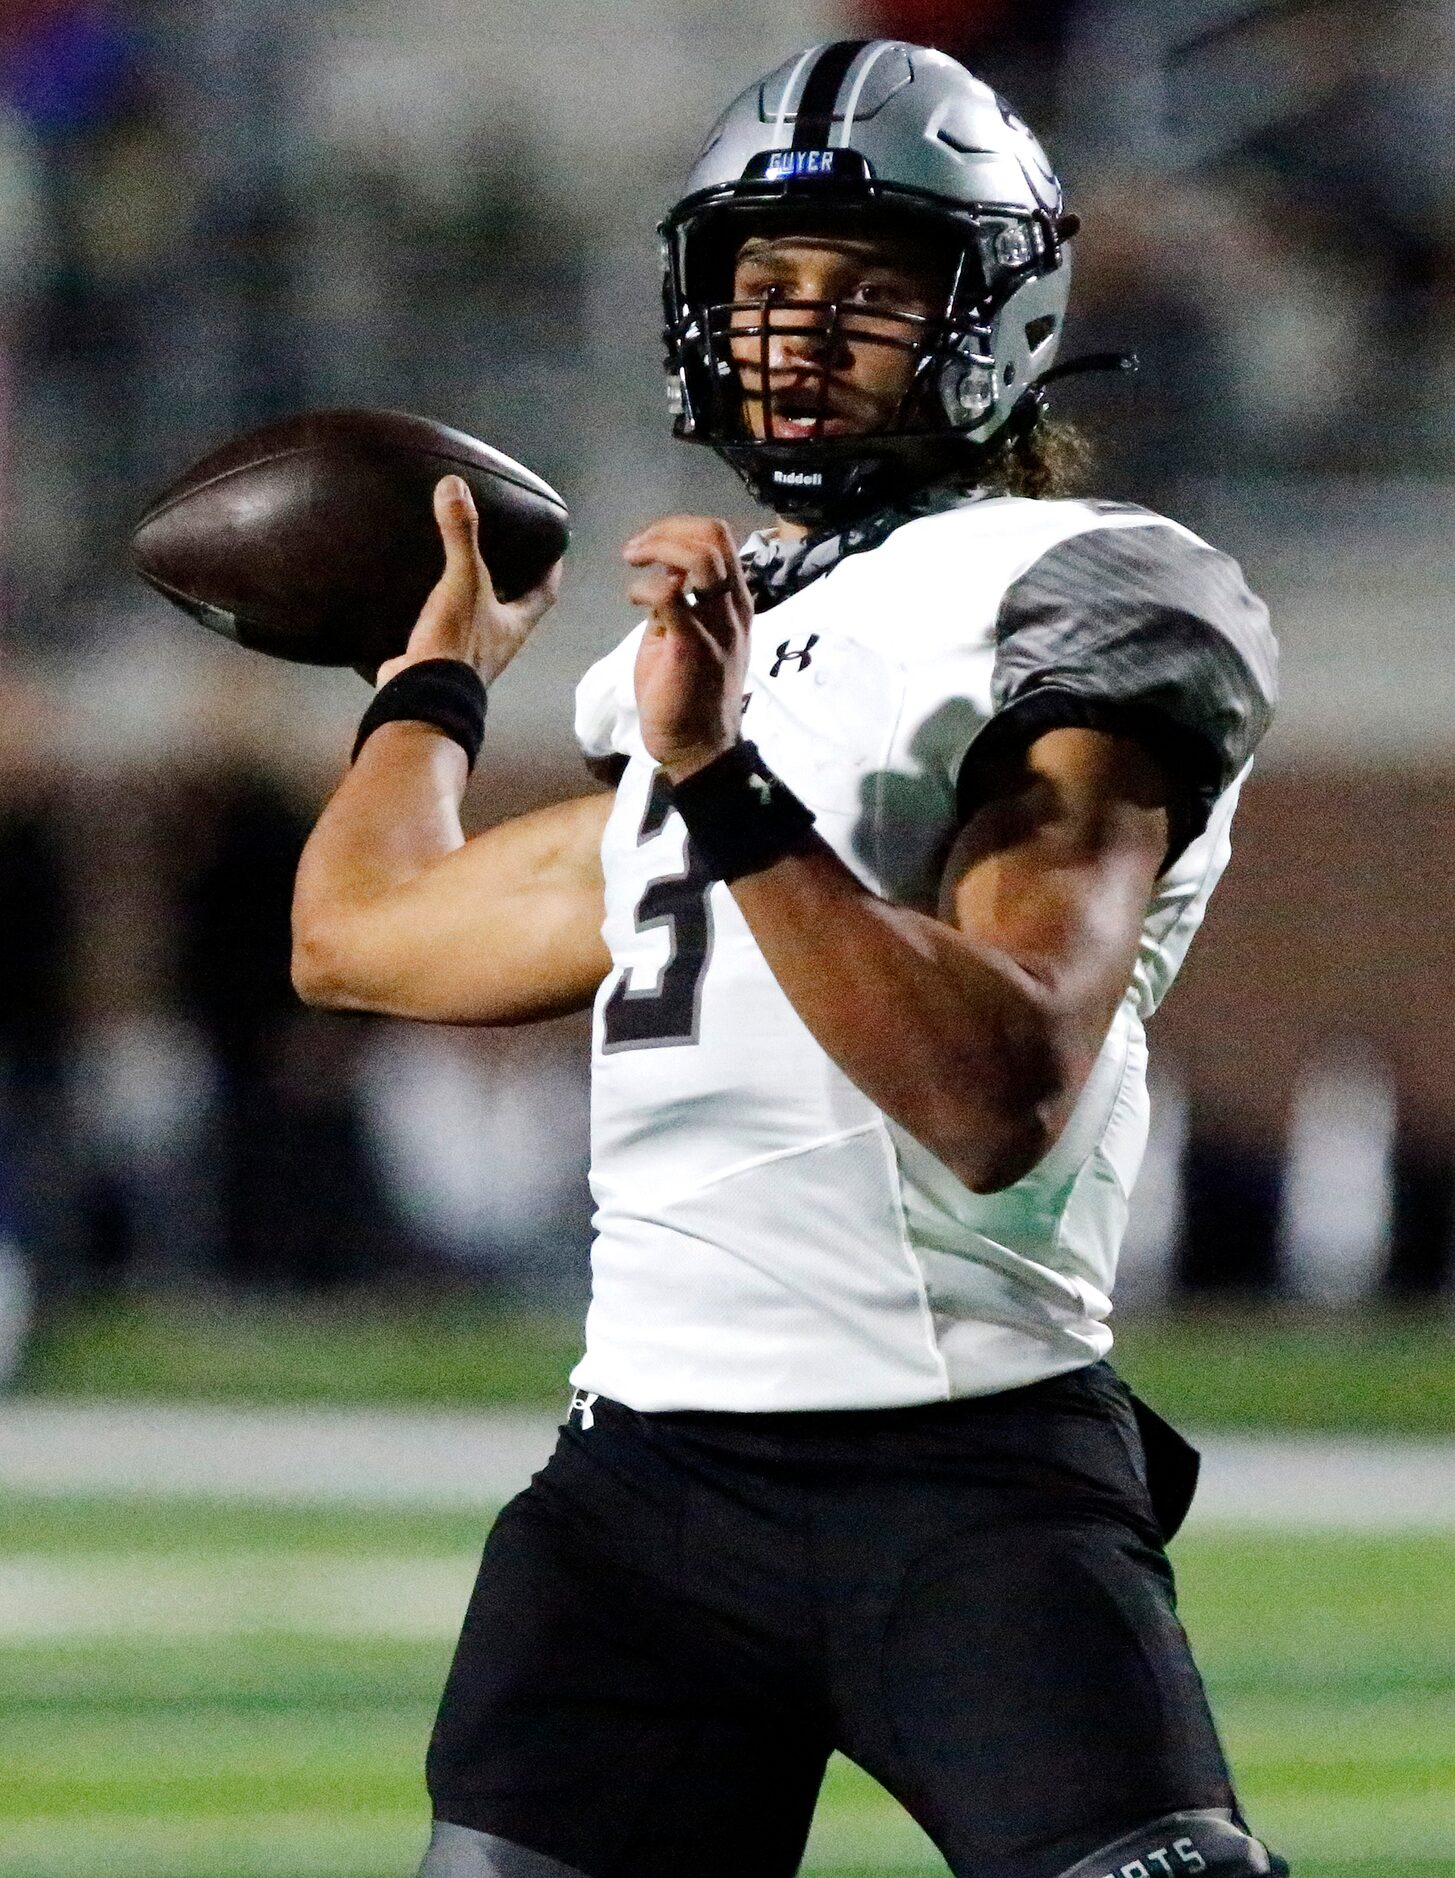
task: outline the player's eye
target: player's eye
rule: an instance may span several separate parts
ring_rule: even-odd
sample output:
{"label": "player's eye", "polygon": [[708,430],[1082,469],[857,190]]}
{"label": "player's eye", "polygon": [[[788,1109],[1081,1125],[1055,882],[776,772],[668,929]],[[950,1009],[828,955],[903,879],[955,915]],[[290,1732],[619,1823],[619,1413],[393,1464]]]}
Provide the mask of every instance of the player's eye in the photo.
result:
{"label": "player's eye", "polygon": [[909,317],[933,317],[937,307],[936,297],[920,285],[897,277],[867,278],[857,283],[849,297],[849,304],[878,312]]}
{"label": "player's eye", "polygon": [[745,262],[739,263],[734,276],[734,298],[741,300],[760,300],[765,298],[782,297],[782,278],[763,262]]}
{"label": "player's eye", "polygon": [[887,278],[865,280],[858,283],[850,297],[851,304],[887,313],[907,314],[930,311],[927,297],[901,281]]}

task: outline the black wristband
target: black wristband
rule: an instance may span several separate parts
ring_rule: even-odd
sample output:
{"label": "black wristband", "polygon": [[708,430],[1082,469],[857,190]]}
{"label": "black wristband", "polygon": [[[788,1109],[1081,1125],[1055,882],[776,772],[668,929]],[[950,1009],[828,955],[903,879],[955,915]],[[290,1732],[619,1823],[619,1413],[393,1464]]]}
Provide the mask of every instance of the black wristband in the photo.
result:
{"label": "black wristband", "polygon": [[351,760],[356,760],[368,737],[385,723],[409,720],[430,725],[460,745],[472,770],[483,742],[487,700],[486,687],[474,669],[463,661],[441,658],[425,660],[405,668],[381,687],[363,715],[355,740]]}
{"label": "black wristband", "polygon": [[742,741],[672,788],[673,802],[687,826],[690,842],[712,877],[727,882],[766,869],[785,856],[803,847],[816,819],[813,812],[766,766],[753,742]]}

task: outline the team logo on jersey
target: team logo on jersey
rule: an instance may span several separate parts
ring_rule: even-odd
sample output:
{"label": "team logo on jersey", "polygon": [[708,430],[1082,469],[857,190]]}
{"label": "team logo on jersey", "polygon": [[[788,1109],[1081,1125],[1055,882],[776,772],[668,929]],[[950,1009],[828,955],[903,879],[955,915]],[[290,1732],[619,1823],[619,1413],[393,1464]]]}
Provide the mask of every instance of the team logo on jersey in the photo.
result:
{"label": "team logo on jersey", "polygon": [[810,634],[801,648],[793,649],[788,640],[781,642],[777,648],[775,661],[770,671],[770,677],[776,678],[785,665],[792,664],[795,670],[803,671],[811,664],[811,653],[819,641],[819,634]]}

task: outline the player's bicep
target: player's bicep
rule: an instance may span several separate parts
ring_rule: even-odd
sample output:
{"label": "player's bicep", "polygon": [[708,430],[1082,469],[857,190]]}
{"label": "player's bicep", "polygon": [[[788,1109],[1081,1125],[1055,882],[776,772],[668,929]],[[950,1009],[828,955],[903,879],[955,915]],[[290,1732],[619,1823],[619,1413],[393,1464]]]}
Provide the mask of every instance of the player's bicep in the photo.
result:
{"label": "player's bicep", "polygon": [[942,883],[940,915],[969,936],[1007,956],[1030,975],[1094,1054],[1130,981],[1147,907],[1168,848],[1172,787],[1162,763],[1135,740],[1095,730],[1063,728],[1046,732],[999,770],[957,837]]}
{"label": "player's bicep", "polygon": [[391,892],[357,909],[332,937],[329,955],[318,961],[309,1001],[434,1022],[508,1024],[555,1016],[588,1007],[611,964],[601,932],[604,904],[599,844],[613,798],[605,794],[585,797],[513,819],[479,835]]}

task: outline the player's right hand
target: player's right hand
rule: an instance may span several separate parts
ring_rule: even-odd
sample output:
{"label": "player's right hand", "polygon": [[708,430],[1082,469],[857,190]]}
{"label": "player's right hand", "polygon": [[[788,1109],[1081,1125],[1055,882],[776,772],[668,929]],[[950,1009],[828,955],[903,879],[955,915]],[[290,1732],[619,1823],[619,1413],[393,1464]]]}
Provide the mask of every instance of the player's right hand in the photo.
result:
{"label": "player's right hand", "polygon": [[434,490],[434,511],[445,549],[445,571],[427,599],[402,655],[383,664],[376,675],[380,685],[411,665],[430,659],[459,659],[471,665],[487,685],[505,669],[558,596],[562,566],[559,560],[533,590],[510,602],[499,600],[479,549],[477,508],[468,486],[459,475],[442,478]]}

